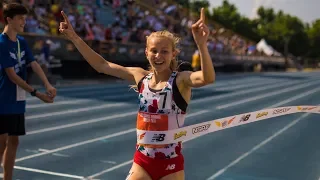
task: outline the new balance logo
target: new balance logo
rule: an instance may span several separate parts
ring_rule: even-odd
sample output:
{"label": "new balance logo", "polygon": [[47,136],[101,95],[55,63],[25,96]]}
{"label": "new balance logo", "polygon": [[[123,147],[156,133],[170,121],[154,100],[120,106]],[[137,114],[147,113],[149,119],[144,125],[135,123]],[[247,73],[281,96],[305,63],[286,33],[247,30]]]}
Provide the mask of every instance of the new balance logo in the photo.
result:
{"label": "new balance logo", "polygon": [[164,139],[166,135],[167,134],[154,134],[153,139],[152,137],[152,142],[156,141],[157,142],[165,141],[164,140]]}
{"label": "new balance logo", "polygon": [[167,170],[174,170],[175,168],[175,164],[170,164],[172,165],[168,165],[166,169]]}

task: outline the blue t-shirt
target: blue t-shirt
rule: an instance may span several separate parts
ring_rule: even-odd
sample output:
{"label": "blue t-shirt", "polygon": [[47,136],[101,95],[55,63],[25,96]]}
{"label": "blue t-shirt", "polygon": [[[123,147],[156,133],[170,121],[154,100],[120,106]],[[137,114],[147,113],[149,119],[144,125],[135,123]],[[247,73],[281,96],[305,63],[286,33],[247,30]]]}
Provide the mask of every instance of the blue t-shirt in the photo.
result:
{"label": "blue t-shirt", "polygon": [[11,41],[6,34],[1,33],[0,36],[0,114],[16,114],[25,113],[26,101],[17,101],[17,85],[12,82],[9,78],[5,71],[5,68],[13,67],[17,75],[21,77],[22,79],[26,81],[27,75],[27,66],[30,62],[35,61],[33,55],[26,42],[24,38],[20,36],[17,36],[20,46],[20,54],[21,60],[19,65],[18,57],[18,42]]}

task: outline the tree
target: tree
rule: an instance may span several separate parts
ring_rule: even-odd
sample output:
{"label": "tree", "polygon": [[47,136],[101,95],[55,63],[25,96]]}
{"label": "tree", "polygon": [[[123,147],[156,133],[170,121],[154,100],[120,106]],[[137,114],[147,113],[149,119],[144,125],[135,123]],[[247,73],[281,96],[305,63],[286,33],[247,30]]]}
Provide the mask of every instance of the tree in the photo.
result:
{"label": "tree", "polygon": [[310,40],[310,50],[307,55],[314,58],[316,57],[320,58],[320,19],[317,20],[313,22],[311,27],[307,29],[308,36]]}
{"label": "tree", "polygon": [[190,2],[190,7],[192,12],[199,12],[199,8],[200,10],[203,6],[203,8],[208,8],[210,5],[208,1],[209,0],[195,0],[197,1],[193,0],[194,1],[189,0]]}
{"label": "tree", "polygon": [[[286,54],[286,50],[295,56],[301,56],[320,57],[320,19],[316,21],[311,25],[303,22],[297,17],[285,13],[281,10],[277,12],[271,8],[259,7],[257,11],[258,18],[254,19],[250,19],[241,15],[238,11],[237,7],[229,2],[228,0],[223,0],[222,5],[212,9],[212,14],[209,14],[208,18],[222,25],[225,29],[230,29],[237,34],[251,40],[257,42],[262,38],[266,40],[274,49],[283,54]],[[192,1],[190,0],[192,12],[197,12],[202,7],[209,7],[210,5],[207,0]]]}

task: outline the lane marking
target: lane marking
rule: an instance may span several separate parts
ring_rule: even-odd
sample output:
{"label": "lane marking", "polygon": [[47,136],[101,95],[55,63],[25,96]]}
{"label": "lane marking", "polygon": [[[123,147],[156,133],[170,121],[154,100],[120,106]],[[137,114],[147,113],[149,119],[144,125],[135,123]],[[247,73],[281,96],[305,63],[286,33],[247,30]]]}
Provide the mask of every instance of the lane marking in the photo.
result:
{"label": "lane marking", "polygon": [[[61,99],[62,100],[56,100],[54,103],[50,104],[45,103],[35,104],[27,104],[26,107],[28,109],[40,108],[45,107],[49,107],[61,105],[67,105],[84,103],[88,103],[97,101],[105,99],[109,98],[107,99],[109,100],[118,99],[128,97],[132,97],[136,94],[131,94],[131,93],[123,95],[115,95],[108,93],[107,95],[100,97],[99,96],[99,100],[92,98],[76,99],[74,98],[65,100]],[[228,86],[230,85],[225,85],[222,87],[224,88],[219,88],[211,87],[215,89],[212,89],[216,91],[230,90],[230,91],[239,89],[245,86],[243,84],[242,82],[241,85],[237,86],[229,87],[224,87],[224,86]],[[99,90],[98,92],[81,92],[82,94],[87,95],[101,94]],[[272,80],[269,81],[265,81],[266,84],[276,83],[276,81]],[[260,82],[262,81],[257,82],[259,83],[253,84],[254,86],[258,86],[263,83]],[[197,94],[200,92],[196,92],[193,94]],[[76,95],[80,93],[76,93],[72,95]],[[214,85],[209,85],[212,86]]]}
{"label": "lane marking", "polygon": [[[130,105],[132,103],[112,103],[114,104],[109,104],[93,106],[89,107],[75,109],[71,109],[63,111],[51,112],[52,113],[39,114],[28,116],[26,116],[26,120],[41,118],[55,116],[67,114],[76,113],[86,111],[101,109],[109,107],[113,107],[126,105]],[[304,81],[300,81],[293,83],[293,82],[276,84],[277,85],[258,88],[250,89],[252,90],[236,91],[237,92],[227,94],[210,97],[205,97],[193,100],[190,104],[196,103],[200,103],[206,101],[217,99],[225,98],[247,93],[257,92],[261,90],[265,90],[275,88],[277,88],[288,85],[298,84]]]}
{"label": "lane marking", "polygon": [[220,176],[221,175],[230,168],[234,166],[240,162],[243,159],[250,155],[257,150],[268,143],[281,134],[299,122],[303,119],[310,115],[310,113],[305,113],[307,114],[304,114],[297,119],[287,125],[280,130],[275,133],[271,136],[266,139],[257,145],[247,152],[243,154],[239,157],[223,168],[219,170],[219,171],[208,178],[206,179],[208,180],[212,180]]}
{"label": "lane marking", "polygon": [[317,92],[320,91],[320,87],[318,88],[316,88],[316,89],[305,92],[304,92],[301,94],[297,96],[295,96],[286,100],[280,102],[269,107],[267,108],[273,108],[278,107],[290,102],[294,101],[303,97],[308,96]]}
{"label": "lane marking", "polygon": [[64,157],[70,157],[70,155],[67,155],[58,153],[54,153],[51,155],[55,156]]}
{"label": "lane marking", "polygon": [[26,120],[28,120],[40,118],[49,117],[53,116],[69,114],[82,112],[84,111],[88,111],[93,110],[102,109],[110,107],[116,107],[128,105],[131,103],[113,103],[111,104],[99,105],[93,106],[82,108],[75,109],[71,109],[63,111],[58,111],[49,113],[33,115],[29,116],[26,117]]}
{"label": "lane marking", "polygon": [[28,132],[27,133],[28,135],[35,134],[52,131],[56,130],[60,130],[66,128],[74,127],[76,126],[88,124],[104,121],[108,120],[112,120],[116,118],[119,118],[128,116],[137,114],[137,112],[135,110],[134,112],[130,112],[121,114],[117,114],[105,117],[91,119],[74,123],[67,124],[53,127],[36,130]]}
{"label": "lane marking", "polygon": [[[102,117],[104,118],[99,118],[91,119],[75,123],[72,123],[64,125],[47,128],[27,132],[27,134],[36,134],[60,129],[78,126],[80,125],[93,123],[102,121],[106,120],[110,120],[109,119],[108,117]],[[209,98],[204,98],[198,99],[191,101],[190,105],[192,104],[201,103],[207,101],[235,96],[251,92],[254,92],[258,90],[265,90],[271,88],[279,87],[279,85],[274,85],[276,86],[268,86],[266,89],[265,87],[254,89],[242,91],[240,91],[228,94],[220,95]],[[53,112],[55,113],[50,113],[39,115],[33,115],[35,116],[30,118],[38,117],[37,118],[41,117],[45,117],[55,115],[59,115],[59,112]],[[136,111],[132,111],[132,112],[125,113],[126,114],[111,116],[114,118],[123,117],[127,114],[128,116],[137,113]],[[86,108],[69,110],[66,111],[71,111],[80,112],[84,109],[85,110],[89,110]],[[296,84],[294,83],[285,83],[280,85],[280,86],[292,84]],[[115,106],[118,103],[116,103],[111,106]],[[106,106],[110,106],[111,105],[104,105]],[[64,111],[59,111],[63,113]],[[90,107],[88,108],[92,108],[94,107]],[[68,112],[64,112],[66,113],[68,113]],[[98,108],[100,107],[99,105]]]}
{"label": "lane marking", "polygon": [[15,170],[16,169],[32,172],[35,172],[45,174],[57,176],[63,177],[67,177],[77,179],[84,179],[84,176],[80,176],[68,174],[55,172],[43,170],[38,169],[30,168],[19,166],[14,166]]}
{"label": "lane marking", "polygon": [[[97,89],[89,91],[76,91],[69,95],[73,96],[86,96],[90,95],[101,94],[103,92],[104,92],[108,91],[108,89],[100,88]],[[26,98],[27,102],[40,101],[37,97],[30,96]],[[63,95],[58,94],[62,91],[57,90],[58,96],[55,98],[62,98],[62,99],[66,97],[67,95],[68,97],[68,94],[61,94]],[[110,91],[108,92],[116,92],[116,90],[112,90]],[[119,91],[118,89],[117,91]]]}
{"label": "lane marking", "polygon": [[114,100],[122,98],[125,98],[134,97],[134,94],[133,94],[129,93],[131,94],[119,95],[115,95],[117,96],[110,94],[112,95],[108,95],[100,97],[99,98],[99,99],[92,98],[78,99],[62,100],[55,102],[51,104],[43,103],[39,104],[35,104],[27,105],[26,108],[29,109],[37,108],[48,107],[56,106],[61,105],[65,105],[78,104],[82,103],[83,104],[92,102],[96,102],[103,101],[107,99],[108,100]]}
{"label": "lane marking", "polygon": [[47,152],[51,150],[43,149],[39,148],[38,151],[41,152]]}
{"label": "lane marking", "polygon": [[227,108],[241,104],[254,101],[265,98],[280,94],[292,91],[299,89],[300,89],[313,85],[320,83],[318,81],[315,83],[309,83],[297,86],[286,88],[279,91],[277,91],[265,94],[259,96],[255,96],[250,98],[246,98],[242,100],[233,102],[227,104],[221,105],[216,107],[216,109],[223,109]]}
{"label": "lane marking", "polygon": [[250,87],[255,86],[266,85],[276,83],[283,82],[280,80],[275,80],[261,81],[261,80],[256,83],[252,84],[252,82],[245,83],[241,83],[240,85],[228,87],[216,88],[213,90],[218,91],[225,91],[236,90],[244,88],[247,88],[248,87],[248,83],[249,84],[253,85]]}
{"label": "lane marking", "polygon": [[112,164],[116,164],[116,162],[115,161],[101,160],[101,162],[106,163]]}
{"label": "lane marking", "polygon": [[108,139],[119,136],[127,134],[133,132],[137,131],[135,130],[137,129],[134,128],[130,129],[116,133],[111,134],[101,137],[88,140],[77,143],[72,144],[67,146],[63,146],[59,148],[54,149],[47,152],[43,152],[38,154],[31,155],[16,159],[15,163],[16,162],[24,161],[25,160],[30,159],[41,156],[53,153],[68,149],[91,143],[99,141],[106,139]]}
{"label": "lane marking", "polygon": [[212,90],[217,90],[217,88],[228,86],[231,87],[229,86],[234,86],[241,85],[245,83],[258,83],[262,81],[282,81],[280,80],[272,79],[268,79],[264,80],[259,78],[259,79],[252,78],[252,79],[247,78],[245,79],[239,80],[223,81],[222,79],[222,83],[220,80],[220,84],[216,83],[215,83],[211,85],[198,88],[196,89],[208,89],[212,88]]}
{"label": "lane marking", "polygon": [[205,100],[206,101],[215,100],[230,97],[237,96],[245,94],[253,93],[261,91],[263,91],[275,88],[279,88],[285,86],[293,85],[302,83],[304,81],[301,81],[297,82],[291,82],[283,83],[272,85],[265,87],[265,86],[257,88],[255,88],[247,90],[243,90],[230,93],[216,96],[206,97],[201,98],[197,99],[195,99],[190,103],[197,103],[201,102]]}
{"label": "lane marking", "polygon": [[[129,93],[130,89],[127,85],[121,85],[112,87],[112,88],[102,85],[103,86],[91,87],[79,87],[73,88],[59,89],[56,91],[61,92],[70,92],[74,91],[72,94],[72,95],[83,96],[93,95],[98,94],[102,94],[99,92],[109,92],[107,93],[119,92],[119,88],[127,88],[127,89]],[[251,78],[253,79],[245,78],[247,79],[236,80],[232,80],[224,82],[218,82],[212,85],[210,85],[200,88],[201,89],[211,88],[220,87],[231,85],[234,85],[244,83],[249,81],[252,82],[256,82],[261,81],[261,79],[257,79]],[[36,101],[40,101],[39,99],[35,97],[30,96],[26,98],[28,103],[29,102]],[[58,95],[58,97],[63,97],[68,95]],[[74,99],[73,97],[71,100]],[[89,90],[91,91],[86,91]],[[111,91],[108,91],[109,90],[111,90]]]}
{"label": "lane marking", "polygon": [[125,162],[120,164],[113,167],[97,173],[87,177],[90,178],[88,179],[93,178],[97,177],[101,175],[109,172],[124,166],[129,165],[133,163],[133,160],[129,160],[131,161],[127,161]]}

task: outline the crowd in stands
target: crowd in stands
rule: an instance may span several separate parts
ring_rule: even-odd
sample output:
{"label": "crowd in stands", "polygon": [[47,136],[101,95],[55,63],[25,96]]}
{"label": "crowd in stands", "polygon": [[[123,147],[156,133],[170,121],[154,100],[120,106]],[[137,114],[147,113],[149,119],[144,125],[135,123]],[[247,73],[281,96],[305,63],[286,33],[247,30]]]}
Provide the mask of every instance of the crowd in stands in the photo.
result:
{"label": "crowd in stands", "polygon": [[[86,40],[112,41],[122,43],[144,43],[147,35],[154,31],[166,29],[179,35],[182,39],[181,45],[194,45],[190,27],[198,18],[188,18],[179,8],[176,4],[169,4],[165,1],[155,0],[144,0],[145,6],[142,6],[132,0],[42,0],[14,0],[25,5],[32,11],[28,17],[26,22],[25,31],[29,33],[58,35],[59,22],[63,19],[60,12],[62,10],[68,15],[69,19],[77,33]],[[236,35],[230,36],[224,36],[223,29],[216,29],[209,24],[211,32],[208,43],[208,47],[211,52],[245,55],[256,54],[258,53],[255,48],[255,44],[250,44]],[[114,21],[107,25],[103,25],[103,22],[97,20],[97,12],[107,10],[112,11]],[[2,19],[2,12],[0,8],[0,19]]]}

